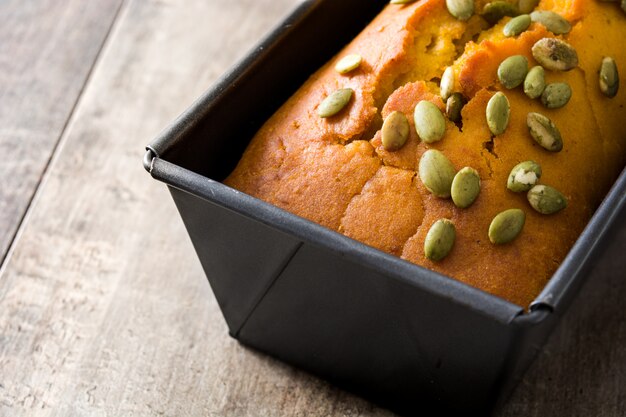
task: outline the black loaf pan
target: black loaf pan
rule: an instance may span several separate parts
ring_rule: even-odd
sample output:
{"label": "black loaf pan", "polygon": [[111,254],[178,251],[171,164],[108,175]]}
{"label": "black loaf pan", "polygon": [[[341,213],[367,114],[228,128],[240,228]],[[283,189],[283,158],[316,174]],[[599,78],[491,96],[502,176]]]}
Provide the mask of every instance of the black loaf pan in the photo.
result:
{"label": "black loaf pan", "polygon": [[621,176],[559,269],[533,304],[524,308],[377,250],[225,186],[219,182],[231,172],[254,133],[307,78],[351,40],[383,8],[387,1],[340,0],[306,1],[241,62],[185,112],[149,145],[143,163],[152,176],[168,185],[225,318],[231,335],[242,343],[307,370],[404,415],[441,415],[461,412],[465,415],[488,415],[501,404],[518,381],[585,280],[592,261],[610,237],[608,232],[626,208],[626,170]]}

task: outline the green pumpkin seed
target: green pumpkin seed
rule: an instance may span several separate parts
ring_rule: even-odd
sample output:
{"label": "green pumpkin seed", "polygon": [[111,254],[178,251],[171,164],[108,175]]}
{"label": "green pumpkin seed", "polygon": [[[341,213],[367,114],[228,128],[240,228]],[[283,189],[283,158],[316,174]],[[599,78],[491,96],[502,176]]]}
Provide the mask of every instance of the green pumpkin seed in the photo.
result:
{"label": "green pumpkin seed", "polygon": [[441,111],[437,106],[430,102],[422,99],[416,106],[414,112],[414,117],[415,127],[420,139],[426,143],[430,143],[438,141],[442,139],[445,133],[446,124],[445,123],[445,119]]}
{"label": "green pumpkin seed", "polygon": [[536,184],[542,175],[542,170],[539,164],[533,161],[525,161],[518,164],[512,169],[507,182],[507,188],[514,192],[526,192]]}
{"label": "green pumpkin seed", "polygon": [[489,24],[494,25],[504,17],[507,16],[514,17],[519,15],[519,11],[516,6],[512,4],[505,1],[495,1],[488,3],[484,6],[483,11],[481,15]]}
{"label": "green pumpkin seed", "polygon": [[417,0],[390,0],[390,4],[407,4],[412,3]]}
{"label": "green pumpkin seed", "polygon": [[552,187],[545,185],[536,185],[528,191],[527,198],[531,206],[540,213],[545,214],[553,214],[567,207],[567,199],[559,191]]}
{"label": "green pumpkin seed", "polygon": [[567,71],[575,68],[578,64],[578,57],[575,49],[567,43],[559,39],[553,38],[542,38],[533,45],[532,50],[533,57],[546,69],[557,71]]}
{"label": "green pumpkin seed", "polygon": [[518,8],[520,12],[520,13],[527,14],[531,13],[537,6],[538,5],[540,0],[519,0],[518,4]]}
{"label": "green pumpkin seed", "polygon": [[480,178],[478,172],[470,167],[463,167],[455,176],[451,185],[451,196],[455,205],[460,208],[468,208],[476,199],[480,191]]}
{"label": "green pumpkin seed", "polygon": [[545,149],[552,152],[557,152],[561,151],[563,147],[563,143],[560,132],[554,123],[547,117],[538,113],[530,112],[527,117],[527,125],[531,135],[536,142]]}
{"label": "green pumpkin seed", "polygon": [[599,76],[599,83],[601,92],[608,97],[612,98],[616,96],[619,88],[619,76],[617,67],[616,63],[614,59],[610,57],[604,57],[602,60]]}
{"label": "green pumpkin seed", "polygon": [[318,115],[322,118],[326,118],[335,115],[341,111],[348,103],[352,97],[353,91],[351,88],[346,88],[337,90],[324,99],[318,108]]}
{"label": "green pumpkin seed", "polygon": [[398,111],[394,111],[388,115],[384,122],[381,130],[382,142],[384,148],[389,151],[395,151],[403,147],[409,136],[410,125],[405,115]]}
{"label": "green pumpkin seed", "polygon": [[622,0],[621,3],[621,8],[626,14],[626,0]]}
{"label": "green pumpkin seed", "polygon": [[452,93],[454,89],[455,80],[454,76],[454,72],[452,67],[447,67],[445,71],[443,72],[440,83],[440,95],[444,101],[448,99]]}
{"label": "green pumpkin seed", "polygon": [[455,226],[449,219],[439,219],[430,228],[426,236],[424,244],[424,251],[425,257],[433,261],[439,261],[446,257],[453,247],[456,236]]}
{"label": "green pumpkin seed", "polygon": [[449,198],[451,194],[451,185],[456,173],[455,168],[445,155],[439,151],[431,149],[425,152],[420,159],[418,170],[419,177],[426,188],[435,196],[441,198]]}
{"label": "green pumpkin seed", "polygon": [[544,90],[546,85],[545,78],[545,70],[540,66],[533,66],[528,73],[524,81],[524,92],[529,98],[534,99],[540,97]]}
{"label": "green pumpkin seed", "polygon": [[532,21],[541,24],[546,27],[547,30],[557,35],[566,34],[571,31],[571,24],[564,18],[560,15],[554,12],[550,11],[533,11],[530,15]]}
{"label": "green pumpkin seed", "polygon": [[489,128],[493,135],[498,135],[503,133],[508,125],[510,113],[510,105],[506,96],[502,92],[498,92],[492,96],[487,105],[486,110],[486,117]]}
{"label": "green pumpkin seed", "polygon": [[560,108],[566,105],[569,101],[571,97],[572,93],[570,86],[566,83],[552,83],[547,85],[542,94],[541,100],[545,107],[550,108]]}
{"label": "green pumpkin seed", "polygon": [[504,26],[503,30],[503,34],[507,37],[513,37],[518,35],[527,30],[531,22],[531,17],[527,14],[523,14],[512,19]]}
{"label": "green pumpkin seed", "polygon": [[461,122],[461,111],[465,104],[465,101],[461,93],[457,93],[452,94],[447,100],[446,105],[446,112],[448,119],[456,123]]}
{"label": "green pumpkin seed", "polygon": [[525,223],[525,213],[520,209],[510,209],[502,212],[495,216],[490,225],[488,234],[490,241],[494,244],[505,244],[514,240],[521,232]]}
{"label": "green pumpkin seed", "polygon": [[528,72],[528,60],[523,55],[515,55],[507,58],[501,63],[497,71],[497,75],[499,80],[504,87],[508,89],[511,89],[516,87],[523,83]]}
{"label": "green pumpkin seed", "polygon": [[474,0],[446,0],[446,6],[450,14],[458,20],[465,21],[469,19],[473,15],[474,11]]}
{"label": "green pumpkin seed", "polygon": [[345,56],[336,64],[335,69],[338,73],[342,74],[346,74],[354,70],[360,66],[362,62],[362,57],[358,54],[350,54]]}

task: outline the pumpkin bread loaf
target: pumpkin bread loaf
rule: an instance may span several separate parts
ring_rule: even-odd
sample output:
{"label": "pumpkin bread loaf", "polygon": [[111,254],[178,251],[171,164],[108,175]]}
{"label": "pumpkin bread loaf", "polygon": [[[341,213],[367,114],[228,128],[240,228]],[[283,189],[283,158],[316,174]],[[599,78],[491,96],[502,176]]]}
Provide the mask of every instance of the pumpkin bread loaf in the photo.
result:
{"label": "pumpkin bread loaf", "polygon": [[[270,118],[255,136],[233,173],[225,180],[225,184],[391,254],[446,275],[525,307],[535,298],[558,267],[626,163],[626,88],[618,89],[616,76],[626,73],[626,15],[617,3],[588,0],[542,0],[531,13],[534,4],[449,0],[422,0],[388,5],[345,49],[316,73]],[[420,161],[427,150],[437,150],[451,162],[455,172],[463,169],[469,179],[475,171],[480,179],[480,191],[469,207],[459,208],[452,199],[437,194],[420,169]],[[529,69],[542,64],[545,84],[561,83],[545,90],[542,85],[511,86],[527,78],[500,65],[512,56],[524,56]],[[489,230],[496,215],[512,208],[524,227],[513,232],[510,243],[494,244]],[[533,161],[542,168],[540,177],[526,171],[516,179],[524,184],[522,193],[507,188],[513,167],[525,161]],[[426,244],[430,249],[443,229],[451,228],[456,232],[444,239],[443,256],[427,256],[424,245],[432,226],[433,232]],[[421,117],[429,134],[438,123],[446,130],[432,141],[427,134],[418,135],[414,121]],[[446,100],[452,92],[462,108],[460,116],[446,115]],[[561,60],[572,61],[571,50],[578,57],[568,70],[549,69]],[[436,165],[423,168],[440,188],[441,176]],[[429,101],[428,111],[414,118],[417,104]],[[326,98],[345,88],[349,93],[331,103]],[[403,146],[389,146],[389,137],[407,139]],[[500,236],[513,226],[508,222],[492,233]],[[560,132],[562,149],[549,149]],[[390,114],[400,124],[382,128]],[[530,14],[509,23],[521,10]],[[551,122],[539,123],[534,113],[544,116]],[[506,126],[500,131],[491,127],[494,121]],[[500,91],[507,99],[492,99]],[[540,187],[526,193],[535,181]],[[559,190],[553,195],[543,185]],[[457,187],[465,198],[469,191]]]}

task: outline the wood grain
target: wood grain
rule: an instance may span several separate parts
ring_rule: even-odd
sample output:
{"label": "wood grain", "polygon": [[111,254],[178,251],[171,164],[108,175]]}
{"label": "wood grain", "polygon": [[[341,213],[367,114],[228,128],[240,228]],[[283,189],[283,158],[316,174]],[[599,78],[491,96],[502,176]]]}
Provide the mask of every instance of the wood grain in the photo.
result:
{"label": "wood grain", "polygon": [[118,10],[122,0],[103,0],[93,1],[71,0],[42,0],[38,1],[6,0],[0,2],[0,244],[0,259],[1,263],[29,204],[56,145],[73,110]]}
{"label": "wood grain", "polygon": [[[228,336],[224,321],[165,186],[152,180],[141,168],[142,147],[294,6],[299,0],[239,1],[227,4],[214,0],[130,0],[123,4],[118,20],[70,122],[14,248],[0,272],[0,416],[168,415],[177,416],[387,416],[393,415],[305,373],[243,347]],[[622,230],[546,348],[499,416],[624,416],[626,319],[622,303],[626,296],[623,254],[626,243],[626,229]]]}

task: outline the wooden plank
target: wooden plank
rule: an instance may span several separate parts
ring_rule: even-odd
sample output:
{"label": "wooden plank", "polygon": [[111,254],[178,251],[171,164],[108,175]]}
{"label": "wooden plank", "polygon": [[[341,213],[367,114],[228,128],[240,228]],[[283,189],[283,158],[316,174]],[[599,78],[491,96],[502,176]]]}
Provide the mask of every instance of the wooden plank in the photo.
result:
{"label": "wooden plank", "polygon": [[[216,0],[129,0],[124,10],[62,141],[61,146],[11,256],[0,275],[0,415],[62,416],[102,415],[315,416],[389,416],[393,415],[300,371],[242,347],[228,337],[225,324],[166,188],[144,173],[140,163],[143,146],[236,60],[298,0],[234,1],[227,6]],[[623,387],[626,381],[623,370],[625,323],[621,302],[626,294],[621,256],[626,240],[624,229],[607,255],[543,354],[500,415],[615,416],[624,411]]]}
{"label": "wooden plank", "polygon": [[79,0],[42,0],[38,1],[6,0],[0,3],[0,231],[0,265],[4,257],[72,111],[120,6],[122,0],[83,1]]}

